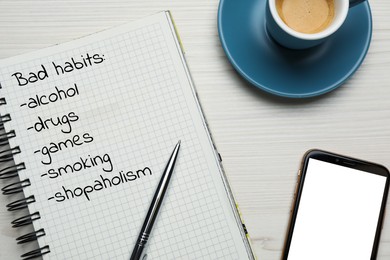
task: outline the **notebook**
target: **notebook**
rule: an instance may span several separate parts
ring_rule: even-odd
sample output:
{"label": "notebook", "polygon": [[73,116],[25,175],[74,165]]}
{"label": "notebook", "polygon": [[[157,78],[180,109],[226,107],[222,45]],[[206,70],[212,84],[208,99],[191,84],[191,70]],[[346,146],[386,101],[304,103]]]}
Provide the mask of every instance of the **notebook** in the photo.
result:
{"label": "notebook", "polygon": [[16,227],[32,224],[35,232],[22,236],[18,241],[25,242],[38,239],[39,248],[24,255],[25,259],[42,255],[44,259],[128,259],[169,156],[177,141],[181,139],[181,148],[169,187],[146,249],[149,259],[254,259],[245,229],[242,223],[199,104],[176,31],[169,12],[161,12],[140,20],[69,42],[31,53],[0,61],[1,105],[0,110],[5,132],[2,136],[2,149],[6,145],[4,140],[9,139],[9,147],[0,154],[1,162],[13,160],[14,166],[2,166],[0,177],[16,179],[14,184],[3,185],[3,194],[23,192],[25,199],[7,205],[12,211],[27,206],[30,214],[19,218],[12,223]]}

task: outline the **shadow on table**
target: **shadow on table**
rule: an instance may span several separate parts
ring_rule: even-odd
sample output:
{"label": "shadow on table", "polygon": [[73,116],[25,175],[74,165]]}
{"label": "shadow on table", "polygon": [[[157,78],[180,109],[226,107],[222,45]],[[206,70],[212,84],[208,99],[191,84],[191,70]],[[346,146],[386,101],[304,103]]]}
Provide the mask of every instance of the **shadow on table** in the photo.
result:
{"label": "shadow on table", "polygon": [[339,88],[319,96],[306,98],[290,98],[278,96],[267,92],[258,88],[247,81],[231,66],[232,70],[232,78],[233,76],[238,83],[239,81],[241,86],[244,86],[244,90],[254,96],[259,96],[265,101],[272,103],[277,103],[283,105],[296,105],[294,106],[307,105],[325,99],[330,98],[335,95],[336,92],[339,91]]}

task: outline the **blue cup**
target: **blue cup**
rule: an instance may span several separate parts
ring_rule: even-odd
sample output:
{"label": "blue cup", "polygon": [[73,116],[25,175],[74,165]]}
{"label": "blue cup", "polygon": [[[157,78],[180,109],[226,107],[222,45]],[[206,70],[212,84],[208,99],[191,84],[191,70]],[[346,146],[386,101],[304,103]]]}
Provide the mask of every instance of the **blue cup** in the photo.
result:
{"label": "blue cup", "polygon": [[[294,49],[306,49],[321,44],[341,27],[347,16],[349,9],[350,8],[365,1],[366,0],[334,0],[334,17],[328,27],[319,32],[310,34],[308,33],[304,33],[294,30],[287,25],[280,16],[276,7],[276,0],[267,0],[266,15],[266,22],[267,30],[273,39],[281,45],[287,48]],[[286,1],[290,0],[283,0]]]}

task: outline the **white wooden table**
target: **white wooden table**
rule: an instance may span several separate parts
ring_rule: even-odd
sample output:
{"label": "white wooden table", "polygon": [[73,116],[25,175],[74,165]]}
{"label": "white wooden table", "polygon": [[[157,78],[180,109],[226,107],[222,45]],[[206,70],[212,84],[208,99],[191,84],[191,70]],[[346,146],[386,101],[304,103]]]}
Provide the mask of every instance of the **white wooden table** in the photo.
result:
{"label": "white wooden table", "polygon": [[[259,259],[279,259],[286,231],[298,165],[304,152],[311,148],[320,148],[377,162],[390,167],[390,0],[371,0],[374,25],[372,44],[365,60],[355,75],[338,90],[319,98],[307,100],[290,100],[273,97],[256,89],[244,81],[234,70],[225,56],[218,38],[217,19],[218,0],[90,0],[86,1],[68,0],[49,1],[45,0],[0,0],[0,59],[64,42],[160,11],[168,9],[172,11],[184,44],[187,60],[217,147],[223,158],[223,163],[252,239],[255,252]],[[9,222],[21,215],[7,212],[5,206],[12,199],[1,195],[0,200],[0,259],[18,259],[20,254],[34,248],[35,245],[22,246],[15,243],[15,237],[26,233],[26,229],[12,229]],[[390,204],[389,200],[378,256],[380,260],[390,259]],[[0,187],[4,186],[6,182],[0,181]]]}

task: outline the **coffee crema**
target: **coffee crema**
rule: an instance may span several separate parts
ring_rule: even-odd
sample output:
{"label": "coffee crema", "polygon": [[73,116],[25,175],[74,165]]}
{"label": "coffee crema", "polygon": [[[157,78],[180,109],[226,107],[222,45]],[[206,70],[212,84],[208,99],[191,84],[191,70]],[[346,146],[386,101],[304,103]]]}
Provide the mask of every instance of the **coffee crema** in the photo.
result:
{"label": "coffee crema", "polygon": [[335,13],[334,0],[276,0],[276,7],[279,15],[286,25],[295,31],[303,33],[312,34],[320,32],[326,29],[331,23],[334,17]]}

